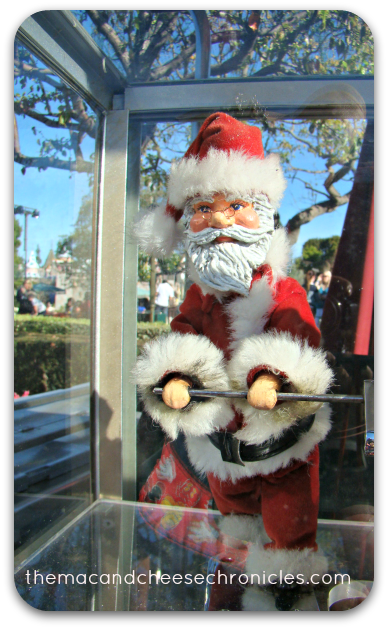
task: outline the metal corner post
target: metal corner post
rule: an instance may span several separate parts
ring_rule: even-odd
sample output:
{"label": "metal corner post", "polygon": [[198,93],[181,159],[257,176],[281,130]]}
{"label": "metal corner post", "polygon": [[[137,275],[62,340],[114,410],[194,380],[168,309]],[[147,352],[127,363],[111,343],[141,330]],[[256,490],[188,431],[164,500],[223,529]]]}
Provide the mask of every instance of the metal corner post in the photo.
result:
{"label": "metal corner post", "polygon": [[98,287],[96,327],[96,361],[95,406],[97,424],[96,455],[98,459],[98,498],[122,499],[123,462],[122,457],[122,399],[123,329],[123,294],[127,177],[128,143],[128,111],[111,111],[106,114],[102,159],[100,194],[100,210],[96,283]]}
{"label": "metal corner post", "polygon": [[[194,21],[196,37],[196,53],[195,76],[195,80],[206,79],[210,76],[210,48],[211,44],[210,27],[206,12],[205,10],[191,10],[190,13]],[[199,120],[191,122],[191,134],[192,140],[197,136],[201,123]]]}
{"label": "metal corner post", "polygon": [[123,499],[136,501],[137,497],[136,488],[136,456],[137,444],[136,437],[137,433],[136,414],[137,409],[136,386],[133,382],[131,375],[136,360],[137,350],[137,284],[138,262],[137,245],[131,237],[131,227],[139,208],[140,170],[141,154],[141,123],[137,121],[129,121],[128,132],[127,200],[126,205],[124,256],[123,319],[122,404],[122,446],[123,468]]}

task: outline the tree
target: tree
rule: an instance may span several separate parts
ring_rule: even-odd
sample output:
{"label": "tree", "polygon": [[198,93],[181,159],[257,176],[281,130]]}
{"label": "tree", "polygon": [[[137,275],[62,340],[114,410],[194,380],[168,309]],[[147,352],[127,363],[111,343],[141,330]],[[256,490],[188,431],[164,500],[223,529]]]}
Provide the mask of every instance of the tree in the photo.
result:
{"label": "tree", "polygon": [[90,290],[92,253],[92,214],[93,216],[92,192],[84,197],[72,233],[68,235],[61,236],[56,248],[56,256],[63,258],[62,269],[66,274],[69,285],[76,285],[81,286],[86,290]]}
{"label": "tree", "polygon": [[22,232],[22,228],[16,218],[14,216],[14,278],[19,280],[22,276],[21,268],[23,268],[24,261],[22,257],[18,255],[18,250],[21,244],[20,236]]}
{"label": "tree", "polygon": [[[226,11],[208,10],[211,38],[211,61],[210,76],[215,77],[266,77],[328,75],[362,75],[373,71],[373,38],[369,28],[359,16],[347,11],[316,10]],[[94,164],[83,157],[83,143],[86,136],[96,137],[96,118],[90,108],[52,72],[40,64],[29,51],[15,43],[15,161],[22,165],[22,173],[28,168],[59,168],[92,174]],[[258,103],[249,103],[251,120],[264,128],[265,149],[280,152],[288,178],[301,180],[310,194],[310,205],[298,209],[287,225],[292,242],[296,242],[301,226],[321,214],[331,212],[348,201],[364,131],[363,112],[360,105],[360,120],[301,120],[290,122],[269,119]],[[113,60],[128,82],[193,79],[195,70],[195,26],[188,11],[152,11],[80,10],[73,12],[93,36],[105,54]],[[161,191],[171,157],[171,145],[178,146],[177,134],[185,133],[183,126],[150,124],[144,130],[143,139],[142,190],[145,198]],[[18,116],[26,116],[34,121],[38,155],[25,156],[21,150],[18,133]],[[310,169],[298,166],[295,160],[302,148],[310,154],[313,162]],[[63,137],[47,136],[42,130],[42,126],[47,130],[63,130]]]}
{"label": "tree", "polygon": [[331,269],[334,263],[335,257],[340,239],[340,236],[333,236],[329,238],[316,238],[310,239],[304,243],[301,257],[295,260],[295,267],[304,271],[304,272],[311,268],[315,268],[322,272],[325,269]]}
{"label": "tree", "polygon": [[41,252],[39,244],[38,244],[36,248],[36,259],[39,266],[41,266],[42,262],[42,260],[40,254]]}

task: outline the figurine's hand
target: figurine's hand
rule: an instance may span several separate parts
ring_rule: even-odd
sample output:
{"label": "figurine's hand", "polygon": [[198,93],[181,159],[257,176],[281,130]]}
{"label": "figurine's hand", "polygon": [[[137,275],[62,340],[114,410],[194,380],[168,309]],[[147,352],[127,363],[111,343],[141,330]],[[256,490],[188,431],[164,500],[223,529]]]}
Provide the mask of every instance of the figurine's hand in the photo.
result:
{"label": "figurine's hand", "polygon": [[165,404],[171,408],[176,410],[181,409],[188,405],[191,399],[188,390],[191,385],[191,381],[187,378],[183,377],[174,377],[163,388],[162,398]]}
{"label": "figurine's hand", "polygon": [[276,392],[280,389],[281,381],[276,375],[270,373],[266,373],[259,376],[253,383],[249,389],[247,397],[248,403],[255,408],[263,410],[271,410],[275,405],[277,401],[277,397]]}

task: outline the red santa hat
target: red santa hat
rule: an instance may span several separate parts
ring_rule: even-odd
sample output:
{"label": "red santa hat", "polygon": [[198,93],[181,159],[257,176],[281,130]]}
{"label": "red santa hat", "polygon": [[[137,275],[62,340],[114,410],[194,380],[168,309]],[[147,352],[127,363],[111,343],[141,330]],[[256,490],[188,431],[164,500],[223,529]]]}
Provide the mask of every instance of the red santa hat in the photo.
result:
{"label": "red santa hat", "polygon": [[260,129],[237,120],[225,113],[218,112],[209,116],[202,125],[198,134],[181,160],[172,166],[168,183],[168,199],[167,206],[157,208],[143,218],[138,225],[137,232],[140,248],[153,255],[169,255],[182,237],[182,229],[179,224],[187,200],[196,197],[208,197],[218,193],[223,193],[228,197],[242,198],[265,194],[274,208],[278,206],[285,190],[285,181],[277,154],[264,156],[261,133]]}

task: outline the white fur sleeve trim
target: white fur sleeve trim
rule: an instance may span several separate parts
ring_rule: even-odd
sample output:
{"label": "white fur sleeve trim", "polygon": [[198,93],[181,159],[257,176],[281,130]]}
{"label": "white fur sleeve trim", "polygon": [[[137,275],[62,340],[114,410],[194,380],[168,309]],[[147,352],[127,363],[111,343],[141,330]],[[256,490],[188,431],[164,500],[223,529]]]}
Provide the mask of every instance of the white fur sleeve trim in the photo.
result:
{"label": "white fur sleeve trim", "polygon": [[225,367],[223,353],[205,337],[187,334],[172,333],[161,337],[145,345],[143,352],[138,359],[135,369],[135,375],[139,390],[147,411],[162,427],[171,439],[176,439],[180,430],[190,436],[206,435],[218,429],[226,426],[233,417],[233,412],[227,399],[217,398],[207,399],[202,402],[191,402],[187,409],[175,410],[165,405],[161,397],[154,394],[153,389],[162,379],[166,373],[177,373],[195,378],[204,389],[229,390],[229,380]]}
{"label": "white fur sleeve trim", "polygon": [[223,192],[241,197],[247,194],[266,194],[274,207],[278,207],[286,187],[286,183],[280,163],[279,155],[272,154],[263,159],[255,158],[238,151],[219,151],[215,149],[210,149],[206,157],[201,160],[194,156],[182,160],[172,166],[169,178],[168,190],[169,202],[177,208],[183,209],[186,200],[197,195],[206,196],[219,192]]}
{"label": "white fur sleeve trim", "polygon": [[[263,334],[244,339],[239,344],[228,366],[228,371],[233,388],[241,390],[247,387],[247,378],[250,371],[259,366],[266,366],[271,372],[284,374],[287,382],[291,383],[295,392],[309,394],[324,394],[332,382],[332,372],[327,363],[322,350],[312,348],[304,341],[286,332],[269,331]],[[243,412],[245,420],[245,426],[236,436],[248,443],[259,443],[271,437],[278,437],[285,428],[300,419],[316,412],[320,407],[322,403],[312,402],[284,402],[270,411],[260,411],[250,406],[246,400],[240,400],[234,405]]]}
{"label": "white fur sleeve trim", "polygon": [[165,212],[166,204],[163,204],[149,210],[143,214],[139,214],[136,218],[133,227],[133,232],[140,249],[149,255],[162,258],[169,256],[183,239],[183,226],[172,217]]}

